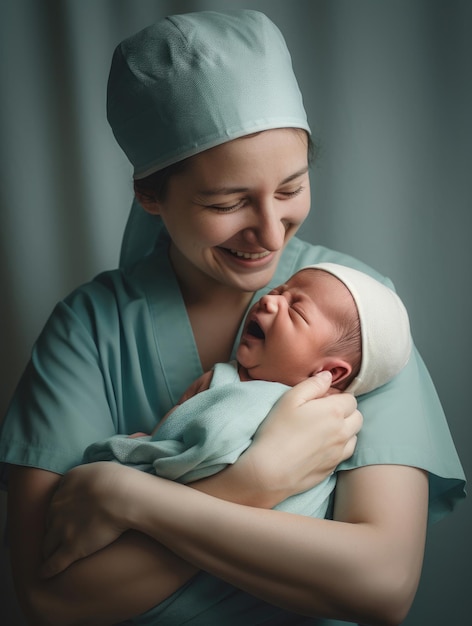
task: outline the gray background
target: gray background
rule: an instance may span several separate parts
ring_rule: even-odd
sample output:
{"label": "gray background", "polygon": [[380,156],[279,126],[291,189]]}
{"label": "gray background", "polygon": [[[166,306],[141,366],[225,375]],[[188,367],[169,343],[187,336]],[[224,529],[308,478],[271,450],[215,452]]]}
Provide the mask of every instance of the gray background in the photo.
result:
{"label": "gray background", "polygon": [[[105,87],[112,51],[121,39],[166,14],[202,9],[251,8],[263,10],[280,26],[289,45],[320,155],[312,174],[313,210],[301,233],[306,239],[354,254],[391,277],[409,309],[414,336],[436,383],[466,474],[471,472],[471,420],[468,397],[472,307],[471,271],[472,147],[472,3],[467,0],[270,0],[237,1],[77,0],[0,0],[0,281],[1,304],[0,313],[0,414],[4,411],[33,342],[55,302],[74,287],[99,271],[115,266],[131,196],[131,171],[105,120]],[[422,581],[407,626],[466,626],[470,625],[471,501],[464,502],[456,512],[430,529]],[[0,567],[0,613],[3,625],[20,626],[3,550]],[[5,501],[2,493],[0,508],[4,518]]]}

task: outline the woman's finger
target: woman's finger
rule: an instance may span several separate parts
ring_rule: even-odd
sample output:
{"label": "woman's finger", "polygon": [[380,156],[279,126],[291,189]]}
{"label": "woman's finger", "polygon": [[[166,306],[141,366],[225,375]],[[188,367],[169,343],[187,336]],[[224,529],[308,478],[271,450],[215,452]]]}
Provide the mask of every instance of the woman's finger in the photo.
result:
{"label": "woman's finger", "polygon": [[59,543],[55,534],[48,529],[43,540],[42,553],[43,559],[47,559],[57,550]]}
{"label": "woman's finger", "polygon": [[55,552],[50,555],[44,562],[41,567],[40,574],[42,578],[51,578],[59,574],[70,566],[70,565],[79,558],[58,548]]}
{"label": "woman's finger", "polygon": [[358,434],[362,427],[363,423],[363,417],[361,412],[356,409],[349,415],[345,418],[344,422],[344,426],[346,433],[348,437],[353,436]]}
{"label": "woman's finger", "polygon": [[308,401],[322,397],[328,392],[332,381],[332,377],[330,371],[322,371],[298,384],[286,393],[283,397],[288,400],[295,398],[296,400],[296,405],[299,406]]}

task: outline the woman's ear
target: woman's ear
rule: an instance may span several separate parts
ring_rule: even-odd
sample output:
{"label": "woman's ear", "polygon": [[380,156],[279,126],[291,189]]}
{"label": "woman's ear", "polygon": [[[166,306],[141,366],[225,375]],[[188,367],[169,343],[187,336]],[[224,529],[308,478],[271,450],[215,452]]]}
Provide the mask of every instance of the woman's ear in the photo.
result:
{"label": "woman's ear", "polygon": [[153,215],[160,215],[160,208],[159,203],[156,199],[151,193],[147,194],[139,191],[135,191],[135,196],[137,200],[141,205],[145,211]]}

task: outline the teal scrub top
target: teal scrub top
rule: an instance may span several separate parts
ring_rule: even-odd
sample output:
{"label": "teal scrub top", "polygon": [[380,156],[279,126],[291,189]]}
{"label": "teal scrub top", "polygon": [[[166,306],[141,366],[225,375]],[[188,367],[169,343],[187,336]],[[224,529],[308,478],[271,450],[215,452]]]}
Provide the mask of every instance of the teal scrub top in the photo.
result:
{"label": "teal scrub top", "polygon": [[[0,431],[0,462],[36,467],[62,474],[81,462],[84,449],[95,441],[120,433],[151,432],[158,416],[162,416],[174,405],[191,382],[203,373],[182,297],[167,255],[169,242],[167,232],[158,224],[157,242],[150,241],[140,246],[141,253],[149,246],[153,250],[138,260],[126,254],[126,240],[121,268],[103,273],[79,288],[57,305],[33,348],[32,355],[15,393]],[[442,518],[464,495],[465,478],[437,394],[421,358],[415,349],[408,365],[393,381],[358,399],[364,422],[354,455],[338,469],[348,469],[371,464],[400,464],[418,467],[429,471],[430,493],[430,521]],[[287,619],[287,614],[202,572],[175,594],[135,623],[176,625],[182,622],[191,625],[260,623],[267,619]],[[346,255],[293,238],[289,243],[270,284],[254,295],[254,301],[305,265],[321,262],[342,263],[367,272],[390,285],[389,281],[362,263]],[[342,622],[299,619],[290,616],[290,624],[338,624]]]}

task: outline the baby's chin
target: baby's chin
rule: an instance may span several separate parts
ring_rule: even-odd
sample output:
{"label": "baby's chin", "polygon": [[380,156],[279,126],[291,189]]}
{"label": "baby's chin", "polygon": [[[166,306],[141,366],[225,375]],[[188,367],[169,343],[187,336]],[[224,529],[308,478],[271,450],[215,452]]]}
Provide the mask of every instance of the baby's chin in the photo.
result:
{"label": "baby's chin", "polygon": [[246,367],[244,363],[245,359],[244,358],[245,347],[243,345],[239,344],[239,345],[236,352],[236,359],[237,361],[241,366]]}
{"label": "baby's chin", "polygon": [[248,369],[258,364],[254,362],[254,356],[252,353],[251,346],[245,344],[244,339],[242,339],[237,349],[236,354],[236,359],[240,365]]}

